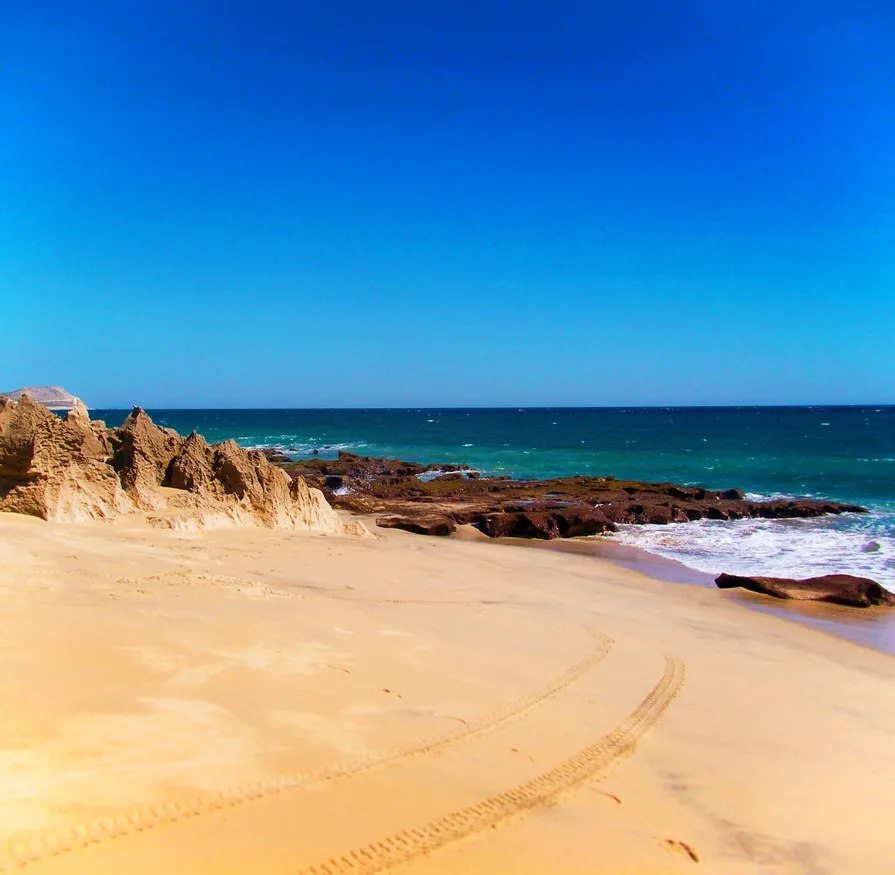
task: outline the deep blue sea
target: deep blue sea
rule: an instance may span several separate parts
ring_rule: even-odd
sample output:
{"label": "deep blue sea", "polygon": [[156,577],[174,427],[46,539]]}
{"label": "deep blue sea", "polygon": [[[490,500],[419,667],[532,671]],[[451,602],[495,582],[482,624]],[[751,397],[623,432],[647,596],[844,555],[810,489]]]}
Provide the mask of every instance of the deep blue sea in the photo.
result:
{"label": "deep blue sea", "polygon": [[[156,421],[187,435],[194,428],[212,442],[233,438],[247,447],[276,447],[298,458],[318,450],[321,457],[335,457],[339,449],[430,463],[466,463],[484,473],[537,477],[589,474],[704,485],[713,488],[739,487],[757,496],[801,495],[826,497],[866,505],[871,514],[805,521],[710,521],[670,526],[629,527],[616,539],[675,559],[695,569],[800,576],[836,571],[869,575],[895,590],[895,406],[839,407],[420,409],[244,410],[148,410]],[[119,425],[128,411],[95,410],[91,415]]]}

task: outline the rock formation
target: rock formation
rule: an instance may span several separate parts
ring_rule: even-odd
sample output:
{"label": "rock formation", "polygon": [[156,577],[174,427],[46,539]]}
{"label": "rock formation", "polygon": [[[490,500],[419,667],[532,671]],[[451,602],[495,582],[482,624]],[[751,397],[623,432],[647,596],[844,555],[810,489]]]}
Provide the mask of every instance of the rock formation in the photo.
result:
{"label": "rock formation", "polygon": [[135,408],[119,429],[107,429],[103,422],[91,422],[85,408],[78,401],[63,420],[25,394],[17,402],[0,397],[0,510],[37,516],[47,520],[110,519],[125,513],[143,510],[154,524],[175,527],[202,527],[210,523],[253,524],[282,529],[299,529],[358,534],[366,531],[360,523],[343,524],[322,493],[302,480],[294,482],[284,471],[271,464],[262,453],[244,449],[232,441],[210,447],[196,432],[185,438],[171,430],[157,426],[141,408]]}
{"label": "rock formation", "polygon": [[853,607],[895,606],[895,595],[871,579],[844,574],[833,574],[804,579],[796,579],[722,574],[715,579],[718,588],[730,588],[741,587],[754,592],[782,599],[821,601]]}
{"label": "rock formation", "polygon": [[63,420],[25,395],[17,402],[0,397],[0,510],[38,516],[44,519],[77,521],[112,518],[133,508],[114,470],[108,463],[111,450],[107,434],[101,423],[91,423],[85,408],[78,401]]}
{"label": "rock formation", "polygon": [[617,530],[616,525],[599,510],[595,510],[588,507],[569,507],[560,509],[503,511],[483,515],[473,514],[472,521],[487,535],[493,538],[516,537],[550,540],[557,538],[575,537],[598,534]]}
{"label": "rock formation", "polygon": [[164,506],[164,499],[157,489],[165,479],[168,468],[179,453],[185,440],[174,431],[156,425],[142,408],[135,407],[119,429],[110,430],[110,439],[114,449],[111,461],[121,480],[122,486],[140,509],[154,509]]}
{"label": "rock formation", "polygon": [[321,489],[333,506],[356,512],[419,520],[419,526],[401,526],[424,534],[432,518],[446,517],[458,524],[472,524],[490,537],[565,538],[615,531],[618,524],[660,524],[683,523],[700,519],[734,520],[749,517],[778,518],[801,518],[848,512],[865,512],[864,508],[830,501],[807,499],[748,500],[740,489],[715,491],[696,486],[618,480],[613,477],[569,477],[537,481],[484,476],[461,465],[422,465],[395,459],[379,459],[340,452],[338,460],[305,460],[282,465],[291,475]]}
{"label": "rock formation", "polygon": [[450,518],[446,516],[427,516],[413,518],[394,516],[377,518],[376,525],[383,528],[395,528],[418,534],[444,537],[453,534],[456,530],[456,523]]}

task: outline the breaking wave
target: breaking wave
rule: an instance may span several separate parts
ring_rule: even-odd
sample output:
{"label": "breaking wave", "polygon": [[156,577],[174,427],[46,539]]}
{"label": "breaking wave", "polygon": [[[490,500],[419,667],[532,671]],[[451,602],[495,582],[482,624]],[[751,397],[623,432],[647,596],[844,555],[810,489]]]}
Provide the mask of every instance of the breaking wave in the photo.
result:
{"label": "breaking wave", "polygon": [[624,526],[612,539],[677,561],[696,570],[716,574],[723,572],[800,578],[830,573],[846,573],[873,578],[895,592],[895,513],[878,511],[865,515],[847,515],[800,520],[764,520],[755,519],[732,521],[701,520],[693,523],[666,525]]}

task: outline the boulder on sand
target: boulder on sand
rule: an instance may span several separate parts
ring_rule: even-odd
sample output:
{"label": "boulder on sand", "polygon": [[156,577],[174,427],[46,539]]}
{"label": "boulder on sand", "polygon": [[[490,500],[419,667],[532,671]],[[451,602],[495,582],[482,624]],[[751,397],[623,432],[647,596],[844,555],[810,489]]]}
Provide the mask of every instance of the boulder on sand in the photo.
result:
{"label": "boulder on sand", "polygon": [[782,599],[819,601],[860,608],[876,606],[895,606],[895,595],[874,580],[845,574],[833,574],[804,579],[797,579],[721,574],[715,581],[718,588],[731,588],[740,587],[759,593]]}
{"label": "boulder on sand", "polygon": [[507,511],[483,514],[478,517],[473,517],[469,520],[485,534],[492,538],[518,537],[550,540],[558,538],[586,536],[617,530],[615,524],[600,511],[584,507],[573,507],[558,509],[536,509],[525,511]]}
{"label": "boulder on sand", "polygon": [[418,534],[443,537],[451,535],[456,529],[456,523],[447,516],[426,516],[410,518],[397,516],[384,517],[376,519],[376,525],[383,528],[395,528]]}

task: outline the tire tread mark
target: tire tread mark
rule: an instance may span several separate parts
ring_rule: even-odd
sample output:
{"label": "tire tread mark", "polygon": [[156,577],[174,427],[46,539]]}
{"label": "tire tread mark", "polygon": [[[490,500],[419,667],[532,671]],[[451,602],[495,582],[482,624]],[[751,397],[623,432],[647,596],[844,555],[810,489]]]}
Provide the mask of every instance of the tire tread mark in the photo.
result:
{"label": "tire tread mark", "polygon": [[160,826],[248,803],[272,795],[300,789],[316,784],[354,777],[374,770],[391,766],[408,759],[437,752],[489,732],[504,724],[522,717],[554,698],[604,658],[614,642],[606,635],[590,633],[597,640],[594,649],[587,657],[566,669],[547,686],[520,698],[475,720],[427,740],[385,755],[338,763],[314,771],[281,775],[263,781],[239,785],[206,796],[140,807],[113,817],[105,816],[90,823],[64,827],[25,839],[14,839],[0,846],[0,873],[17,870],[46,858],[72,853],[99,843],[120,838]]}
{"label": "tire tread mark", "polygon": [[[493,826],[527,810],[548,805],[562,794],[609,767],[613,762],[632,753],[641,737],[657,722],[679,694],[685,681],[686,671],[682,661],[666,657],[666,667],[662,678],[632,713],[612,730],[574,756],[548,771],[512,789],[442,816],[422,826],[404,830],[352,852],[354,859],[342,864],[344,857],[332,857],[321,864],[301,870],[297,875],[310,875],[321,870],[332,874],[373,875],[407,862]],[[354,865],[360,855],[368,861],[363,865]],[[403,846],[396,846],[395,839],[405,839]]]}
{"label": "tire tread mark", "polygon": [[337,600],[366,604],[391,605],[407,605],[418,606],[422,605],[455,606],[464,606],[468,607],[479,606],[507,605],[512,603],[505,600],[482,598],[460,599],[441,598],[419,599],[358,596],[349,595],[341,591],[316,589],[314,594]]}

